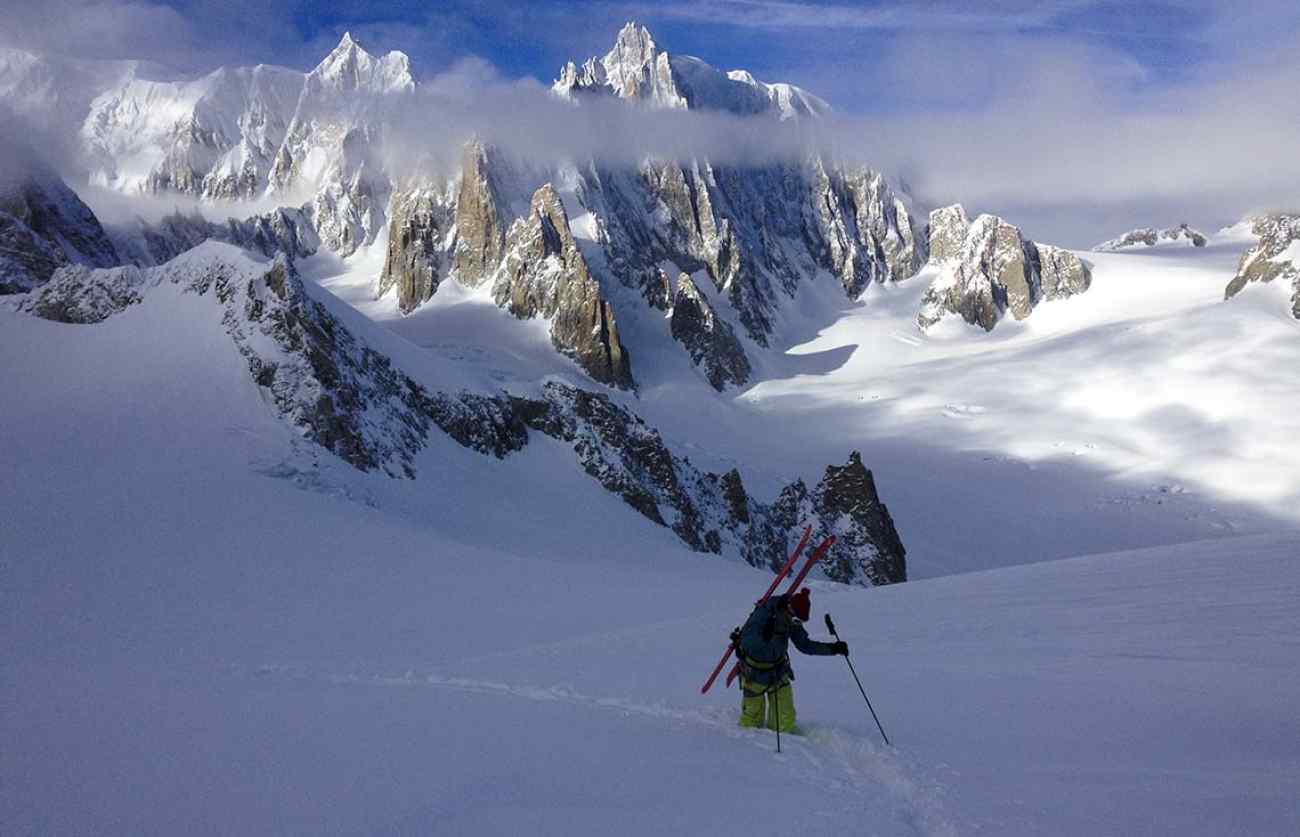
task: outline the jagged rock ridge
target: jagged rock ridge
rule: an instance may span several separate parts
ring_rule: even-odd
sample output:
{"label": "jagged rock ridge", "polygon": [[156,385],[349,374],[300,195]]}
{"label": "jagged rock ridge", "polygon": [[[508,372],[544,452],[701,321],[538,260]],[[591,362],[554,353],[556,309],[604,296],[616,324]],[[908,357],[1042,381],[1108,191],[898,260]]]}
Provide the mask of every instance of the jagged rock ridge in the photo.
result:
{"label": "jagged rock ridge", "polygon": [[[677,292],[672,278],[681,273],[706,276],[722,302],[712,306],[718,333],[732,332],[732,323],[759,347],[768,347],[781,308],[815,275],[835,275],[849,296],[858,297],[871,282],[899,281],[913,275],[925,260],[925,241],[902,199],[879,172],[833,166],[820,159],[755,168],[715,167],[703,160],[684,164],[648,161],[635,169],[616,169],[593,163],[538,172],[523,171],[500,151],[477,141],[467,144],[453,208],[448,187],[435,182],[413,184],[395,196],[388,257],[377,291],[398,290],[400,308],[408,312],[429,299],[448,276],[473,288],[505,268],[511,246],[506,240],[511,206],[528,205],[537,189],[553,189],[571,213],[583,216],[582,228],[568,227],[582,253],[595,252],[599,258],[585,258],[584,270],[604,289],[623,286],[637,292],[651,307],[668,311]],[[718,376],[717,369],[749,367],[749,359],[738,363],[734,357],[746,349],[728,339],[688,350],[710,379],[739,383],[737,376]],[[522,269],[521,254],[515,251],[510,271]]]}
{"label": "jagged rock ridge", "polygon": [[59,267],[70,263],[106,267],[118,264],[118,254],[95,215],[53,171],[37,160],[34,152],[0,135],[0,294],[25,292],[46,282]]}
{"label": "jagged rock ridge", "polygon": [[737,471],[722,475],[704,472],[672,452],[659,433],[604,393],[593,393],[556,382],[545,384],[539,396],[432,393],[355,335],[306,292],[289,259],[259,262],[228,245],[209,241],[161,267],[100,269],[64,267],[49,284],[22,300],[22,311],[65,322],[96,323],[144,300],[150,289],[166,281],[209,301],[247,364],[250,378],[266,391],[278,414],[314,442],[361,470],[379,470],[393,477],[414,478],[416,459],[435,425],[465,447],[503,458],[527,445],[532,431],[571,445],[576,461],[590,476],[648,519],[670,528],[695,551],[738,555],[756,566],[776,568],[790,548],[789,537],[805,520],[820,532],[838,534],[840,541],[825,567],[830,578],[854,584],[888,584],[906,579],[905,552],[871,477],[855,452],[845,467],[831,467],[812,491],[797,480],[770,505],[749,498]]}
{"label": "jagged rock ridge", "polygon": [[1186,243],[1196,247],[1205,247],[1208,239],[1200,232],[1191,228],[1188,224],[1183,223],[1178,226],[1159,230],[1152,228],[1141,228],[1130,231],[1121,236],[1099,244],[1094,249],[1100,251],[1117,251],[1140,245],[1151,247],[1161,244]]}
{"label": "jagged rock ridge", "polygon": [[1300,214],[1270,214],[1252,220],[1252,231],[1261,240],[1243,255],[1236,274],[1225,289],[1225,300],[1234,297],[1253,282],[1269,283],[1278,280],[1292,282],[1292,315],[1300,320]]}
{"label": "jagged rock ridge", "polygon": [[220,241],[269,257],[282,253],[291,260],[308,257],[316,253],[321,244],[306,210],[294,208],[281,208],[244,219],[229,218],[225,223],[210,222],[197,212],[187,215],[176,211],[153,224],[138,218],[134,224],[111,227],[109,233],[122,260],[143,267],[159,265],[208,240]]}
{"label": "jagged rock ridge", "polygon": [[1025,239],[1018,228],[998,216],[983,214],[970,223],[959,204],[931,212],[930,233],[938,245],[938,254],[943,257],[941,273],[924,295],[917,321],[921,329],[928,329],[948,315],[957,315],[967,322],[990,332],[1007,311],[1018,321],[1028,317],[1036,305],[1045,300],[1065,298],[1086,291],[1091,283],[1091,273],[1086,263],[1069,251]]}
{"label": "jagged rock ridge", "polygon": [[[505,233],[538,188],[550,182],[566,203],[590,274],[610,301],[617,286],[634,289],[660,311],[672,305],[673,276],[704,270],[719,294],[713,315],[761,348],[768,347],[784,306],[811,277],[830,272],[854,298],[873,282],[899,281],[913,275],[925,260],[925,239],[911,217],[904,192],[875,171],[818,158],[760,167],[718,166],[706,160],[656,161],[613,169],[587,160],[541,172],[515,172],[504,156],[472,142],[458,173],[440,181],[394,170],[385,149],[388,118],[415,88],[407,58],[399,53],[373,57],[346,35],[335,50],[308,74],[271,67],[222,70],[188,83],[146,81],[137,65],[125,66],[97,97],[79,132],[95,179],[121,191],[182,192],[208,201],[262,195],[305,206],[322,246],[345,257],[389,229],[388,254],[376,291],[398,290],[400,307],[407,312],[431,297],[450,275],[470,287],[488,281],[505,265]],[[579,104],[596,89],[649,105],[754,115],[780,120],[818,118],[826,103],[792,85],[761,83],[744,71],[721,72],[701,60],[664,52],[644,28],[630,23],[604,58],[566,69],[555,90]],[[732,361],[691,354],[696,363],[715,370]]]}
{"label": "jagged rock ridge", "polygon": [[503,269],[498,274],[492,291],[497,304],[523,320],[539,316],[551,320],[551,339],[557,350],[572,356],[594,380],[628,389],[633,383],[630,357],[620,340],[612,306],[601,295],[599,283],[594,279],[570,229],[568,217],[554,188],[548,183],[533,193],[528,215],[513,222],[505,242],[506,257]]}

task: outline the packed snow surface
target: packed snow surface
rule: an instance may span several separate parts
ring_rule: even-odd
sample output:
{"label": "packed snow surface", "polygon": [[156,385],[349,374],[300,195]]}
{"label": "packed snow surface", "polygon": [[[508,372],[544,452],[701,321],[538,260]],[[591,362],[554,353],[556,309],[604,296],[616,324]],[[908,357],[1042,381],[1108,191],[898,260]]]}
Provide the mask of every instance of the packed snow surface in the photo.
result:
{"label": "packed snow surface", "polygon": [[[436,437],[408,482],[361,474],[309,447],[272,414],[207,300],[163,284],[138,305],[96,326],[68,326],[1,311],[0,526],[0,833],[248,833],[645,834],[722,832],[903,835],[1294,834],[1300,831],[1300,539],[1281,506],[1294,492],[1292,390],[1276,370],[1295,367],[1296,330],[1264,287],[1226,304],[1211,299],[1227,251],[1198,263],[1160,254],[1097,257],[1096,286],[1083,298],[1041,306],[1029,323],[984,337],[971,332],[924,337],[906,328],[925,280],[874,294],[862,306],[809,298],[806,322],[843,305],[832,327],[804,334],[795,314],[784,325],[793,350],[733,404],[666,362],[631,403],[704,461],[730,457],[767,475],[814,470],[861,446],[923,575],[996,564],[1042,562],[863,591],[815,581],[813,635],[831,611],[894,747],[885,747],[842,661],[795,657],[800,738],[739,730],[736,692],[697,690],[768,575],[692,552],[582,474],[569,454],[543,438],[502,462]],[[405,319],[338,273],[322,280],[396,335],[317,288],[312,291],[346,323],[422,380],[509,384],[577,371],[475,294],[448,294]],[[1127,540],[1126,553],[1043,561]],[[1168,545],[1133,552],[1145,537]]]}

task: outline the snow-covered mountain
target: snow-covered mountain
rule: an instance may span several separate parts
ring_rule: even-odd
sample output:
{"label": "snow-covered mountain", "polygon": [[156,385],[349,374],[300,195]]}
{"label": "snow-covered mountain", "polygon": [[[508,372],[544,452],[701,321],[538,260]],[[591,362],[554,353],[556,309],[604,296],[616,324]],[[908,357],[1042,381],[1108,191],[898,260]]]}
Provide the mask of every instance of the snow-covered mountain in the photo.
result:
{"label": "snow-covered mountain", "polygon": [[193,81],[171,82],[140,78],[134,69],[94,99],[79,131],[91,182],[117,191],[160,194],[175,193],[209,199],[254,198],[266,190],[272,160],[283,142],[294,99],[302,85],[302,73],[278,67],[260,66],[251,68],[220,69]]}
{"label": "snow-covered mountain", "polygon": [[[26,150],[0,149],[0,629],[4,641],[0,833],[717,833],[735,830],[738,799],[758,811],[758,832],[903,835],[1294,834],[1300,831],[1300,666],[1296,666],[1300,532],[1300,355],[1300,218],[1279,213],[1189,241],[1078,254],[1029,240],[1011,220],[948,205],[923,219],[900,183],[818,153],[756,166],[707,159],[535,162],[479,138],[440,176],[393,167],[386,116],[419,96],[404,56],[374,57],[348,38],[313,72],[243,68],[175,82],[133,62],[98,65],[0,51],[0,96],[25,118],[54,113],[110,188],[193,197],[199,208],[100,224],[76,166],[56,171]],[[700,683],[806,526],[837,541],[811,575],[814,636],[833,611],[864,692],[839,660],[795,657],[798,736],[738,729],[735,693]],[[564,68],[553,107],[566,113],[626,108],[640,119],[690,118],[664,109],[716,111],[770,127],[827,114],[815,96],[666,52],[633,24],[604,57]]]}
{"label": "snow-covered mountain", "polygon": [[30,148],[0,134],[0,294],[25,292],[47,281],[58,267],[70,263],[107,267],[117,264],[120,257],[95,215],[49,166]]}
{"label": "snow-covered mountain", "polygon": [[602,57],[590,57],[579,66],[571,61],[564,66],[551,89],[560,96],[572,98],[582,95],[601,94],[639,101],[657,107],[721,111],[739,115],[776,114],[781,120],[820,117],[831,109],[826,102],[801,88],[784,83],[768,84],[758,81],[746,70],[720,71],[698,58],[673,54],[661,49],[646,28],[630,21],[621,29],[611,50]]}
{"label": "snow-covered mountain", "polygon": [[[410,312],[428,301],[447,279],[468,287],[490,285],[501,304],[511,297],[512,276],[531,272],[565,311],[563,287],[591,280],[604,314],[597,329],[606,348],[583,366],[599,380],[636,384],[636,357],[674,340],[715,389],[747,384],[755,355],[770,351],[808,282],[837,281],[852,299],[873,283],[903,281],[925,262],[926,242],[904,192],[879,173],[812,154],[801,160],[762,166],[716,165],[704,158],[680,162],[646,159],[637,166],[619,167],[588,159],[542,171],[510,158],[506,151],[474,141],[465,150],[458,180],[412,182],[394,196],[386,265],[376,290],[381,296],[395,289],[402,309]],[[611,95],[657,107],[725,111],[741,115],[816,116],[827,110],[823,102],[789,85],[762,85],[741,71],[728,76],[697,59],[677,57],[661,50],[645,28],[629,23],[605,57],[567,65],[552,90],[581,107],[587,94]],[[574,240],[570,255],[551,264],[553,249],[520,250],[525,228],[539,223],[538,200],[549,206],[560,201],[564,212],[546,211],[557,241]],[[587,330],[553,336],[557,349],[587,358]],[[625,359],[614,378],[605,372],[611,352]],[[511,305],[512,314],[530,319],[536,307]]]}

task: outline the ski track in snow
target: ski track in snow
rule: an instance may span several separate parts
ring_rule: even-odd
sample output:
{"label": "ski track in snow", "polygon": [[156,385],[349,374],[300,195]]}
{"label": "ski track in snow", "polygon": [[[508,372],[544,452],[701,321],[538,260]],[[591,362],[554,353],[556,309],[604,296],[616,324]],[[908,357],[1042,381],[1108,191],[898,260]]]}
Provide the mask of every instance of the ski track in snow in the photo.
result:
{"label": "ski track in snow", "polygon": [[240,675],[348,687],[449,689],[460,693],[491,695],[543,703],[560,703],[682,726],[701,728],[765,752],[789,769],[789,779],[832,790],[834,799],[855,803],[840,809],[829,807],[812,813],[823,818],[845,811],[864,820],[881,818],[882,802],[898,821],[911,825],[916,834],[926,837],[954,837],[959,833],[945,812],[943,787],[921,764],[895,748],[873,742],[835,726],[817,723],[800,723],[801,735],[782,735],[782,753],[774,753],[775,737],[771,732],[739,728],[735,709],[688,709],[662,702],[645,703],[620,697],[591,695],[562,685],[546,686],[512,683],[409,670],[401,674],[314,673],[309,667],[287,664],[265,664],[249,670],[241,666],[230,667]]}

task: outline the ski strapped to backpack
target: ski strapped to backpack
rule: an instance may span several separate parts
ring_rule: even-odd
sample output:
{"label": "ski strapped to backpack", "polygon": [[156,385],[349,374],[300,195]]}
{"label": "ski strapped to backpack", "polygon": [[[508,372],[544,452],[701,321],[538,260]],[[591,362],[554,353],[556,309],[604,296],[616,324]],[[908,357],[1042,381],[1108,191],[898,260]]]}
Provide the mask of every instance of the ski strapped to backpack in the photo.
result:
{"label": "ski strapped to backpack", "polygon": [[[771,583],[769,587],[756,604],[760,605],[767,601],[789,572],[802,553],[811,535],[812,527],[807,526],[802,537],[793,553]],[[735,649],[734,643],[729,645],[721,659],[701,689],[701,694],[707,693],[730,658]]]}
{"label": "ski strapped to backpack", "polygon": [[[836,536],[832,535],[823,541],[810,556],[787,590],[785,595],[790,595],[798,590],[813,567],[826,553],[836,540]],[[726,686],[730,687],[740,672],[740,666],[738,662],[729,672],[726,679]]]}

